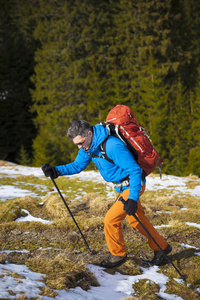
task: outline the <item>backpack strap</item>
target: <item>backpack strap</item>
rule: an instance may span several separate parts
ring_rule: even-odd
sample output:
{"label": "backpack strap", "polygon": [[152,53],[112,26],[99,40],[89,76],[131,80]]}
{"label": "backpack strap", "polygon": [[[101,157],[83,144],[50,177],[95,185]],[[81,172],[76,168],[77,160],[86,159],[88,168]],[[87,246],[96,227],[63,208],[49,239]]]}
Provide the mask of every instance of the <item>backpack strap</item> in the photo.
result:
{"label": "backpack strap", "polygon": [[106,143],[109,136],[107,136],[105,140],[100,144],[100,148],[102,155],[103,156],[93,154],[89,154],[90,158],[101,158],[105,159],[111,163],[115,164],[114,163],[113,160],[112,160],[107,156],[106,149]]}
{"label": "backpack strap", "polygon": [[111,163],[115,164],[114,163],[113,160],[108,157],[106,151],[106,143],[109,136],[107,136],[107,137],[100,145],[100,149],[103,156],[103,158],[104,158]]}
{"label": "backpack strap", "polygon": [[89,154],[90,159],[93,158],[103,158],[104,159],[106,157],[102,156],[93,154]]}

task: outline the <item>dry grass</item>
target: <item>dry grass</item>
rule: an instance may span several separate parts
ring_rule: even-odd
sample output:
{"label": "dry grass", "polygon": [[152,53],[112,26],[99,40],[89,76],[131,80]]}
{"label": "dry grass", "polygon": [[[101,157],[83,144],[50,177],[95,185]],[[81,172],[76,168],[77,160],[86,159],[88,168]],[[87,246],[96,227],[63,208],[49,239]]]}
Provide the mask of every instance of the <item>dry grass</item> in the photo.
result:
{"label": "dry grass", "polygon": [[48,274],[44,279],[47,286],[51,289],[58,289],[56,290],[64,289],[68,289],[77,286],[77,282],[81,283],[89,288],[90,283],[91,285],[98,286],[99,284],[93,273],[89,272],[84,262],[79,257],[71,259],[71,255],[65,252],[62,252],[54,257],[49,258],[48,256],[43,253],[29,260],[27,264],[32,270],[36,272]]}
{"label": "dry grass", "polygon": [[43,206],[43,210],[45,210],[50,214],[53,219],[56,218],[65,218],[69,216],[69,214],[64,204],[59,195],[50,195],[43,198],[44,205]]}
{"label": "dry grass", "polygon": [[2,160],[0,160],[0,166],[11,166],[14,165],[6,161]]}
{"label": "dry grass", "polygon": [[135,293],[134,297],[124,298],[127,300],[134,300],[132,299],[142,300],[146,299],[151,300],[158,300],[161,298],[155,294],[158,293],[160,289],[158,285],[159,284],[157,284],[146,279],[142,279],[133,285],[133,290],[134,288]]}
{"label": "dry grass", "polygon": [[89,194],[83,196],[83,203],[85,203],[89,208],[91,214],[101,217],[101,216],[105,216],[106,211],[108,210],[110,206],[114,203],[114,200],[112,199],[107,199],[106,197],[100,196],[97,194],[93,193],[89,193]]}
{"label": "dry grass", "polygon": [[37,200],[32,197],[28,196],[26,196],[24,197],[17,198],[14,200],[8,200],[5,202],[1,202],[0,200],[0,223],[6,223],[11,221],[15,221],[18,218],[27,214],[20,210],[25,209],[33,213],[34,214],[38,215],[41,207],[40,206]]}

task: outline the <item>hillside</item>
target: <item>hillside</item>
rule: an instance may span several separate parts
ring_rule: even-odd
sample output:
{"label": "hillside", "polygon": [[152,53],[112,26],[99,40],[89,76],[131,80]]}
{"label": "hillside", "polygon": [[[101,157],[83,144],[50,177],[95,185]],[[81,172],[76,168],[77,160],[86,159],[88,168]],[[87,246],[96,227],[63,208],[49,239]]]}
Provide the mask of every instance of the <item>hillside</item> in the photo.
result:
{"label": "hillside", "polygon": [[0,160],[0,268],[1,272],[0,281],[0,299],[42,299],[46,300],[53,299],[92,299],[96,300],[107,299],[111,300],[130,299],[175,299],[194,300],[200,298],[200,224],[199,220],[200,202],[200,180],[197,176],[179,177],[164,175],[161,180],[155,173],[147,178],[147,190],[140,199],[147,215],[157,229],[174,248],[169,257],[182,274],[188,274],[187,285],[180,280],[178,274],[169,262],[160,267],[149,267],[143,263],[141,259],[151,259],[153,254],[147,244],[147,240],[132,229],[125,219],[123,224],[124,235],[128,252],[128,260],[118,268],[107,270],[98,265],[108,253],[103,230],[103,220],[106,212],[115,200],[115,195],[111,185],[104,182],[98,172],[88,171],[72,177],[65,176],[55,180],[67,202],[91,249],[96,250],[97,254],[93,256],[89,255],[88,251],[80,234],[50,179],[45,178],[40,168],[32,168],[13,164]]}

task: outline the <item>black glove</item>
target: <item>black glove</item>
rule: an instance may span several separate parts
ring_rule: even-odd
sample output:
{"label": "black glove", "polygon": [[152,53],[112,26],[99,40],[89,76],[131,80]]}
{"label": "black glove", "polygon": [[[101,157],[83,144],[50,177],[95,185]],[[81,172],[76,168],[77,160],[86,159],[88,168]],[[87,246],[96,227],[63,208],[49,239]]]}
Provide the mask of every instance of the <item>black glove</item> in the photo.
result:
{"label": "black glove", "polygon": [[61,175],[61,172],[56,170],[55,168],[47,163],[44,163],[42,166],[42,171],[43,171],[45,176],[48,177],[52,177],[50,178],[54,179]]}
{"label": "black glove", "polygon": [[124,209],[126,213],[126,214],[130,215],[134,215],[137,211],[137,202],[135,200],[131,199],[129,199],[126,201],[121,197],[118,199],[123,202],[122,203],[124,204]]}

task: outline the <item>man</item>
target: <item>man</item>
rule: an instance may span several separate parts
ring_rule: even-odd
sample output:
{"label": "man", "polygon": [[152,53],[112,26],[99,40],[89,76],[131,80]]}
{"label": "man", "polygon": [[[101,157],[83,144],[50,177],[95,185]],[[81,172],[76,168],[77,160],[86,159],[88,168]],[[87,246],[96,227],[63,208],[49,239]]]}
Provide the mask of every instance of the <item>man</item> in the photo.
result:
{"label": "man", "polygon": [[[91,160],[94,162],[105,181],[114,183],[116,191],[120,193],[119,196],[126,200],[124,205],[121,201],[116,201],[106,214],[104,221],[104,229],[106,240],[110,255],[101,262],[102,267],[114,267],[126,261],[127,256],[121,224],[126,217],[132,227],[136,228],[140,233],[147,237],[150,248],[154,251],[154,257],[151,262],[152,265],[161,265],[164,259],[164,255],[142,227],[134,218],[132,214],[136,214],[142,223],[166,254],[170,253],[172,248],[155,229],[145,215],[140,202],[139,197],[145,190],[145,184],[146,180],[142,182],[141,177],[142,171],[132,155],[121,140],[108,134],[108,129],[101,125],[90,126],[89,123],[83,120],[73,122],[68,130],[67,135],[79,149],[78,154],[74,162],[64,165],[53,167],[48,164],[44,164],[42,168],[45,176],[55,178],[59,176],[76,174],[86,169]],[[102,154],[100,148],[101,143],[107,138],[106,147],[106,151],[107,155],[114,163],[102,158]]]}

